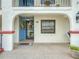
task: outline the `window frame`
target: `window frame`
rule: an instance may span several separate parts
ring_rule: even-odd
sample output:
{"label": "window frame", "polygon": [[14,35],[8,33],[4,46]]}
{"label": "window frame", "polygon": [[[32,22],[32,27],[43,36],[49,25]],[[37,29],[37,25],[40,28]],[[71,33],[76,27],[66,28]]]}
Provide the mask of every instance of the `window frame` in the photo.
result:
{"label": "window frame", "polygon": [[[56,20],[41,20],[41,33],[44,34],[55,34],[56,28]],[[42,29],[43,31],[42,27],[42,23],[43,21],[46,22],[44,21],[48,22],[46,21],[54,23],[54,26],[51,27],[54,27],[54,31],[53,29],[50,29],[51,30],[54,32],[43,32]],[[46,30],[47,30],[47,29],[43,29]],[[48,29],[48,30],[49,30],[49,29]]]}

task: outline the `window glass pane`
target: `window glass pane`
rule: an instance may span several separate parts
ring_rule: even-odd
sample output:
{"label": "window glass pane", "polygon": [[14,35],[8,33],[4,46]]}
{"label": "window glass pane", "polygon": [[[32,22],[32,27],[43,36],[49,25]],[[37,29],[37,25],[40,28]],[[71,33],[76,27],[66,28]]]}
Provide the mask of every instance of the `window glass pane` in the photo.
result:
{"label": "window glass pane", "polygon": [[55,33],[55,20],[42,20],[41,23],[41,32],[44,33]]}

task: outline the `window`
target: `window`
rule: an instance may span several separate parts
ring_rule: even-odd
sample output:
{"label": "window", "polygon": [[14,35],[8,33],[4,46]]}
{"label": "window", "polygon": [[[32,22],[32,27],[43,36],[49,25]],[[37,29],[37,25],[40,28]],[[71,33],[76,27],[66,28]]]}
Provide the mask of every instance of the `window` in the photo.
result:
{"label": "window", "polygon": [[1,8],[1,0],[0,1],[0,10]]}
{"label": "window", "polygon": [[41,2],[42,6],[46,6],[46,5],[50,6],[55,5],[55,0],[41,0]]}
{"label": "window", "polygon": [[19,6],[34,6],[34,0],[19,0]]}
{"label": "window", "polygon": [[41,33],[55,33],[55,20],[41,20]]}
{"label": "window", "polygon": [[76,23],[79,23],[79,11],[76,15]]}

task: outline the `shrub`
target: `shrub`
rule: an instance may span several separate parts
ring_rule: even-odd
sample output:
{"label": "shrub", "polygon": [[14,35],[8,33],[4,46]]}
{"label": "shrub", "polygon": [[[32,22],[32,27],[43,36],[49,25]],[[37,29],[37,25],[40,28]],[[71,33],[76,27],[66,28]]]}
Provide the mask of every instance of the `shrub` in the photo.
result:
{"label": "shrub", "polygon": [[73,46],[72,45],[68,47],[71,49],[77,51],[79,51],[79,47]]}

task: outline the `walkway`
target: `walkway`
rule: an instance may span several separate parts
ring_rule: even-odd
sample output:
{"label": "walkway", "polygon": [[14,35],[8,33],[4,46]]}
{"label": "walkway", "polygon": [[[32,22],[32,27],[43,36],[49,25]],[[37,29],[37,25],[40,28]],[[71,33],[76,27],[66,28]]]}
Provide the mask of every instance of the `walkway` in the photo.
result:
{"label": "walkway", "polygon": [[5,52],[0,55],[0,59],[73,59],[70,55],[70,51],[67,44],[35,44],[32,46],[20,46],[16,49],[11,52]]}

